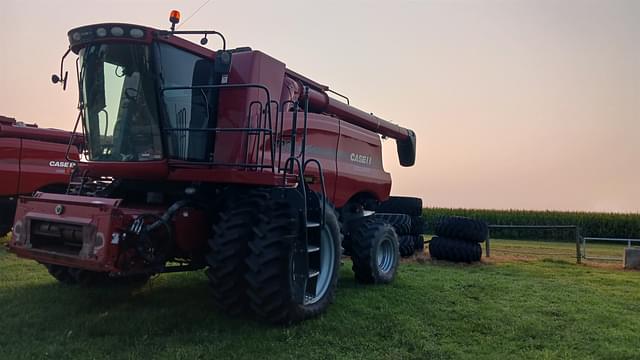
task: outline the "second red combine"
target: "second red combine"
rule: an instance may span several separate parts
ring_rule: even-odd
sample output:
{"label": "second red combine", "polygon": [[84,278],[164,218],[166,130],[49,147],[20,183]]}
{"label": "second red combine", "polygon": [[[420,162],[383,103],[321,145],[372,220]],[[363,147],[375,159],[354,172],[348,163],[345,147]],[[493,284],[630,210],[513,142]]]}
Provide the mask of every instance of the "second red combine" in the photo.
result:
{"label": "second red combine", "polygon": [[[335,297],[341,253],[350,254],[356,279],[363,283],[388,283],[395,278],[399,260],[397,226],[405,226],[407,214],[418,215],[422,206],[418,198],[393,198],[407,213],[376,217],[375,208],[389,199],[392,178],[382,167],[381,135],[395,139],[401,166],[415,164],[415,132],[384,120],[328,96],[330,89],[287,68],[284,63],[262,52],[246,48],[226,49],[224,38],[217,31],[165,31],[132,24],[104,23],[69,30],[69,53],[76,54],[80,93],[79,122],[85,142],[84,160],[77,163],[67,194],[40,193],[19,199],[10,248],[16,255],[41,262],[60,282],[86,285],[145,279],[158,273],[206,269],[216,304],[228,314],[250,313],[270,323],[293,323],[323,313]],[[221,50],[213,51],[177,36],[183,34],[201,34],[205,45],[208,35],[219,35],[224,42]],[[53,81],[67,83],[62,71]]]}

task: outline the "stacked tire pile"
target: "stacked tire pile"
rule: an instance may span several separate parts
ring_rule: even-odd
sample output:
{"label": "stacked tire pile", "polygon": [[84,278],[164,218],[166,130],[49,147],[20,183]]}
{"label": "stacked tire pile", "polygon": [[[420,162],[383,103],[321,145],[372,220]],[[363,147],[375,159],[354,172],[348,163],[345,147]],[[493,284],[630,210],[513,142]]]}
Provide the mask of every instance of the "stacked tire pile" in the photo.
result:
{"label": "stacked tire pile", "polygon": [[424,249],[424,241],[422,236],[425,228],[425,222],[422,216],[422,200],[419,198],[405,197],[390,197],[389,199],[378,206],[375,216],[392,225],[398,237],[399,248],[401,257],[409,257],[414,255],[417,251],[422,252]]}
{"label": "stacked tire pile", "polygon": [[464,262],[469,263],[479,261],[482,255],[482,250],[480,243],[486,241],[489,235],[487,224],[483,221],[462,217],[453,216],[440,220],[435,228],[435,236],[429,243],[429,252],[431,257],[435,259],[456,262]]}

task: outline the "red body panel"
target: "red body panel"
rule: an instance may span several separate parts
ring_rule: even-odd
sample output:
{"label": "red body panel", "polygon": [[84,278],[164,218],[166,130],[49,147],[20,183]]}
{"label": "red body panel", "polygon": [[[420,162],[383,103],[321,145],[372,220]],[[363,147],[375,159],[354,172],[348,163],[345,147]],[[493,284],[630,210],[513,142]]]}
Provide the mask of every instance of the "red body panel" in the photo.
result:
{"label": "red body panel", "polygon": [[[280,101],[279,97],[283,84],[285,65],[278,61],[258,51],[237,53],[233,57],[232,67],[229,76],[229,84],[260,84],[266,86],[269,90],[271,100]],[[235,89],[221,91],[219,97],[218,123],[217,127],[222,128],[265,127],[260,122],[260,110],[257,106],[251,107],[250,103],[256,101],[266,104],[267,98],[265,92],[257,89]],[[249,137],[243,133],[235,132],[217,133],[215,151],[216,161],[224,163],[242,163],[247,155],[243,150],[247,145],[250,149],[254,148],[257,136]],[[253,154],[248,154],[250,158]]]}
{"label": "red body panel", "polygon": [[20,175],[20,159],[21,139],[7,138],[0,138],[0,180],[0,196],[12,196],[18,193],[18,187]]}
{"label": "red body panel", "polygon": [[[0,178],[0,197],[13,197],[20,194],[29,194],[48,185],[67,185],[74,165],[65,158],[71,133],[62,130],[38,128],[34,125],[25,125],[18,123],[13,119],[0,116]],[[78,148],[71,146],[69,154],[69,158],[73,160],[79,160]],[[78,139],[75,143],[81,143],[83,139]]]}
{"label": "red body panel", "polygon": [[[20,197],[13,237],[9,244],[10,249],[19,256],[34,259],[44,263],[75,267],[95,271],[115,273],[137,271],[142,271],[144,265],[140,263],[128,263],[126,269],[123,265],[122,257],[126,255],[121,245],[126,239],[125,233],[130,225],[138,216],[151,214],[159,216],[165,209],[158,207],[141,206],[137,207],[121,207],[122,199],[62,195],[58,194],[36,193],[34,197]],[[183,208],[173,219],[173,227],[175,231],[175,243],[180,252],[187,255],[196,250],[200,249],[207,240],[209,223],[205,213],[192,208]],[[75,226],[82,229],[82,247],[77,251],[61,250],[37,239],[36,222],[58,225]],[[63,211],[58,215],[55,209],[59,206],[63,206]]]}
{"label": "red body panel", "polygon": [[[9,138],[14,138],[29,139],[66,145],[70,142],[71,133],[67,131],[56,129],[42,128],[38,128],[36,124],[25,124],[21,122],[17,122],[14,118],[5,117],[0,115],[0,137]],[[79,137],[74,137],[74,143],[79,146],[84,141]]]}
{"label": "red body panel", "polygon": [[[78,267],[94,271],[117,272],[121,270],[117,266],[117,259],[119,255],[119,244],[123,239],[121,235],[128,225],[140,214],[150,213],[160,214],[163,209],[137,208],[120,208],[121,199],[117,199],[37,193],[35,197],[21,197],[16,214],[17,221],[14,226],[14,233],[9,245],[12,251],[18,255],[26,257],[47,263]],[[82,248],[76,253],[64,252],[37,245],[36,240],[36,232],[31,228],[36,221],[75,226],[82,228],[83,238]],[[54,208],[60,204],[64,204],[64,210],[60,215],[56,215]]]}
{"label": "red body panel", "polygon": [[379,135],[346,122],[341,121],[341,130],[337,153],[338,184],[334,199],[336,204],[345,204],[354,194],[366,193],[381,201],[387,200],[391,187],[391,175],[383,170],[381,147],[381,141]]}
{"label": "red body panel", "polygon": [[[47,185],[54,184],[66,185],[73,169],[73,164],[65,160],[65,156],[67,145],[59,144],[27,139],[23,139],[20,161],[20,177],[19,194],[28,194]],[[77,149],[72,147],[73,151],[70,154],[70,159],[79,159]],[[57,162],[58,165],[52,166],[53,162]]]}
{"label": "red body panel", "polygon": [[[316,114],[309,114],[308,121],[306,152],[306,159],[317,159],[322,166],[327,196],[336,207],[340,208],[356,194],[365,193],[380,201],[388,199],[391,185],[390,175],[384,171],[382,164],[381,141],[379,136],[372,132],[329,116]],[[287,118],[284,125],[285,157],[289,154],[291,123],[291,118]],[[301,115],[299,115],[296,137],[296,149],[300,149],[302,145],[303,132]],[[305,176],[318,177],[318,171],[316,165],[310,164],[305,172]],[[319,182],[314,180],[310,187],[317,192],[321,191]],[[363,161],[365,156],[368,161]]]}

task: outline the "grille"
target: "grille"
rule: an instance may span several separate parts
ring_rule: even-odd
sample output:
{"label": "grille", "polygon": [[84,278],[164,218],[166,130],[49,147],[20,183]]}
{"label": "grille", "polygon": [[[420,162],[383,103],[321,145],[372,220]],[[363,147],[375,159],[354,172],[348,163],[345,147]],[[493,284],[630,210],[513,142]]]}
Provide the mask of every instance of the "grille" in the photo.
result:
{"label": "grille", "polygon": [[32,248],[67,254],[78,255],[82,249],[83,243],[83,226],[39,220],[31,220],[30,235],[30,241]]}

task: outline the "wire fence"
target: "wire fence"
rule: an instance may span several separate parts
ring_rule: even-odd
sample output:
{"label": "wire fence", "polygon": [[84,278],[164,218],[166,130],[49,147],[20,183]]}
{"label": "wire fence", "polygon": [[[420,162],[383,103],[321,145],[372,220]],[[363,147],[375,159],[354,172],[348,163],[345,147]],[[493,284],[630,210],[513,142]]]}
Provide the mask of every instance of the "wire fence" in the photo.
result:
{"label": "wire fence", "polygon": [[[490,233],[485,245],[485,257],[491,257],[493,253],[512,255],[518,255],[538,257],[545,256],[572,258],[579,264],[584,260],[593,261],[624,261],[624,255],[618,255],[624,252],[624,246],[629,247],[640,244],[640,239],[615,238],[582,236],[580,227],[576,225],[489,225]],[[505,230],[511,234],[515,231],[538,231],[570,232],[575,242],[575,246],[566,241],[568,237],[566,233],[557,234],[560,241],[541,240],[537,241],[527,240],[500,240],[494,236]]]}
{"label": "wire fence", "polygon": [[640,239],[631,239],[613,238],[591,237],[582,237],[581,248],[581,256],[583,259],[590,260],[616,261],[624,261],[624,256],[617,257],[607,256],[589,256],[587,253],[587,241],[601,242],[627,243],[627,247],[631,247],[635,243],[640,243]]}
{"label": "wire fence", "polygon": [[[486,242],[485,249],[486,257],[491,257],[492,245],[492,238],[491,234],[497,230],[537,230],[551,230],[555,231],[562,230],[573,232],[576,243],[576,251],[571,253],[564,251],[559,252],[537,251],[542,249],[538,246],[532,249],[525,247],[520,247],[517,249],[499,249],[498,252],[506,253],[541,256],[570,256],[576,258],[577,263],[581,263],[581,237],[579,227],[574,225],[489,225],[490,235]],[[561,250],[554,247],[548,247],[546,250],[556,251]]]}

